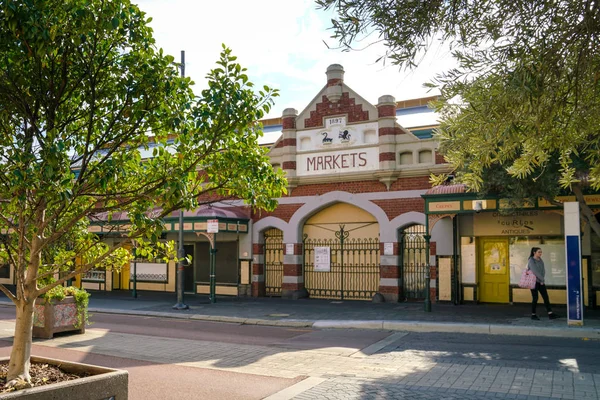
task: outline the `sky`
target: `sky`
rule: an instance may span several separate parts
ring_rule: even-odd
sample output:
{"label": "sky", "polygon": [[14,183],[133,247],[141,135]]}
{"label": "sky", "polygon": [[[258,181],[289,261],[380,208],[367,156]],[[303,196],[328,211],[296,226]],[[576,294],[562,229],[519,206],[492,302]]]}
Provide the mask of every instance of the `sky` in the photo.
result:
{"label": "sky", "polygon": [[279,89],[280,94],[267,118],[280,117],[284,108],[296,108],[300,113],[326,84],[326,68],[332,64],[341,64],[345,71],[344,82],[373,105],[381,95],[391,95],[400,101],[439,94],[423,87],[424,83],[431,81],[436,74],[447,68],[451,63],[448,51],[438,47],[429,53],[417,70],[405,72],[388,62],[384,63],[375,61],[386,52],[383,45],[372,45],[358,51],[342,52],[330,29],[333,12],[317,9],[313,0],[226,0],[214,1],[190,0],[132,0],[153,19],[150,23],[158,46],[179,61],[181,50],[185,50],[186,66],[185,72],[195,83],[194,91],[198,94],[206,85],[205,76],[216,64],[223,44],[231,48],[239,63],[247,69],[247,74],[256,87],[268,86]]}

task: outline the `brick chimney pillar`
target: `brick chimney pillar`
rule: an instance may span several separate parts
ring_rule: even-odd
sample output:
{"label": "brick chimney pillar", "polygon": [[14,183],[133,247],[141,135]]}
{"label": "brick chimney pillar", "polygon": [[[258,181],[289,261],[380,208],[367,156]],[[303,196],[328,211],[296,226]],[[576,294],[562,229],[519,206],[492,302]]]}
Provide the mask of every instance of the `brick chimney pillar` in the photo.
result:
{"label": "brick chimney pillar", "polygon": [[337,103],[341,99],[342,95],[344,72],[344,70],[342,66],[338,64],[333,64],[328,67],[326,72],[327,78],[327,82],[326,95],[329,101],[333,103]]}
{"label": "brick chimney pillar", "polygon": [[283,147],[282,168],[285,172],[288,180],[292,179],[296,177],[296,151],[297,147],[296,142],[296,119],[298,115],[298,111],[292,108],[286,108],[282,114],[282,135]]}
{"label": "brick chimney pillar", "polygon": [[396,166],[396,135],[401,131],[396,125],[396,105],[395,98],[390,95],[380,96],[377,103],[378,118],[379,152],[379,160],[380,170],[395,170]]}

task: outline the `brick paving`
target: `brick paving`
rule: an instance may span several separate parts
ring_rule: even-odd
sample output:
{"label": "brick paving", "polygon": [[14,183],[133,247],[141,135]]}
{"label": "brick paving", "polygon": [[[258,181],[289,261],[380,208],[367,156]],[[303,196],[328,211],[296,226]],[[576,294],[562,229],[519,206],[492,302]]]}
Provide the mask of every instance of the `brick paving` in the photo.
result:
{"label": "brick paving", "polygon": [[[594,373],[577,373],[566,370],[521,367],[512,361],[505,361],[503,365],[496,365],[492,362],[451,357],[440,358],[432,351],[408,351],[397,343],[389,344],[373,354],[357,357],[325,349],[297,350],[276,347],[212,342],[197,340],[167,338],[113,332],[90,328],[85,335],[60,336],[50,340],[36,341],[38,345],[69,349],[154,362],[286,378],[302,376],[325,378],[323,382],[291,397],[298,400],[339,399],[494,399],[600,399],[600,365]],[[11,335],[12,323],[1,321],[0,326],[0,335]]]}
{"label": "brick paving", "polygon": [[[524,399],[530,400],[553,399],[600,399],[600,362],[590,371],[579,373],[568,364],[550,363],[535,358],[518,360],[496,359],[480,353],[473,355],[463,349],[455,351],[441,350],[432,343],[422,343],[418,346],[404,346],[402,339],[406,332],[388,330],[392,336],[355,353],[324,348],[306,350],[267,346],[235,344],[195,340],[166,338],[114,332],[92,328],[84,335],[60,336],[51,340],[37,341],[37,345],[71,349],[99,354],[153,362],[285,378],[309,377],[296,393],[293,387],[272,396],[268,400],[371,399]],[[439,322],[449,332],[478,332],[483,324],[493,324],[523,335],[533,329],[537,332],[552,332],[548,336],[568,336],[574,333],[595,341],[599,340],[600,314],[597,309],[587,312],[585,329],[566,327],[566,319],[531,321],[527,316],[528,307],[524,305],[505,305],[499,306],[434,304],[432,313],[425,313],[421,304],[381,304],[317,301],[289,301],[266,299],[221,299],[213,305],[198,295],[187,299],[190,311],[172,311],[173,296],[141,293],[141,300],[93,292],[89,308],[101,312],[284,326],[316,326],[324,321],[332,321],[342,327],[361,327],[368,323],[370,329],[381,329],[383,322],[415,322],[414,331],[426,331]],[[0,321],[0,337],[12,336],[12,322]],[[316,380],[313,386],[306,384],[312,379]]]}

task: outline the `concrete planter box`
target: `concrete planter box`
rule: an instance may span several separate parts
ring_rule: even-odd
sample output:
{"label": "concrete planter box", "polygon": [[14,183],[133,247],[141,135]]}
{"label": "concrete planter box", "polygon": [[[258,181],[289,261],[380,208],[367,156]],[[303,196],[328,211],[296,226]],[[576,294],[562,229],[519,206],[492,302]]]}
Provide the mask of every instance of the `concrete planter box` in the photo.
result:
{"label": "concrete planter box", "polygon": [[78,314],[77,305],[74,297],[69,296],[60,301],[53,300],[49,303],[43,298],[38,298],[34,307],[34,315],[33,338],[44,338],[49,339],[53,337],[54,333],[72,331],[78,333],[85,333],[85,322],[78,327],[76,327],[78,320]]}
{"label": "concrete planter box", "polygon": [[[47,385],[21,390],[0,395],[1,400],[9,399],[30,400],[79,400],[83,399],[90,400],[128,400],[128,372],[124,370],[119,370],[91,365],[33,356],[31,356],[31,363],[44,363],[59,366],[66,372],[80,374],[86,373],[92,375],[83,378]],[[0,362],[8,362],[9,357],[0,358]]]}

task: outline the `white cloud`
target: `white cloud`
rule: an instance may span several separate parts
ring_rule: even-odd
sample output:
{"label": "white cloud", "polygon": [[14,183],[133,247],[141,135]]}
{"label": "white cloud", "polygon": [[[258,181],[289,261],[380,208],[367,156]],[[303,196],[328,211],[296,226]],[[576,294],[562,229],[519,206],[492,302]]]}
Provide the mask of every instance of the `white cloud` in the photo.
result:
{"label": "white cloud", "polygon": [[338,49],[328,49],[324,42],[333,47],[338,46],[329,29],[331,14],[317,9],[313,0],[261,0],[257,1],[229,0],[210,2],[191,0],[139,0],[137,5],[153,19],[151,23],[158,46],[179,60],[181,49],[186,51],[186,75],[195,80],[197,94],[205,85],[205,74],[214,67],[223,43],[232,49],[242,66],[247,68],[250,79],[259,86],[266,84],[279,89],[281,93],[269,117],[278,117],[285,108],[292,107],[302,111],[326,82],[325,70],[332,63],[342,64],[345,70],[345,82],[367,100],[375,104],[381,95],[392,95],[398,100],[402,100],[433,95],[421,86],[432,79],[435,73],[447,68],[449,60],[446,50],[438,50],[425,59],[418,70],[406,73],[400,72],[396,66],[374,62],[386,51],[381,45],[369,47],[362,51],[343,52]]}

